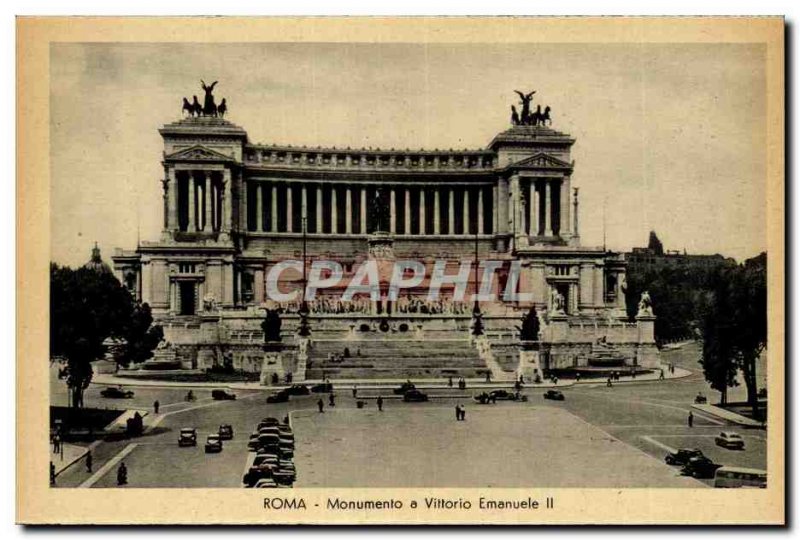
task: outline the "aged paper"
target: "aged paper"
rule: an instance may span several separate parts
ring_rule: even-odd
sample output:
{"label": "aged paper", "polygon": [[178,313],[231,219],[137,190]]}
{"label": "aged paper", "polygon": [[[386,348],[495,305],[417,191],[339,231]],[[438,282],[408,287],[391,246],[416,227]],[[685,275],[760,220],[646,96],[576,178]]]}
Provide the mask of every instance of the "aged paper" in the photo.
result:
{"label": "aged paper", "polygon": [[[18,193],[17,520],[33,524],[780,524],[785,522],[784,407],[784,22],[778,18],[96,18],[19,18],[18,23]],[[732,373],[724,396],[700,363]],[[755,315],[734,338],[724,330],[738,323],[742,310]],[[741,298],[765,290],[765,305]]]}

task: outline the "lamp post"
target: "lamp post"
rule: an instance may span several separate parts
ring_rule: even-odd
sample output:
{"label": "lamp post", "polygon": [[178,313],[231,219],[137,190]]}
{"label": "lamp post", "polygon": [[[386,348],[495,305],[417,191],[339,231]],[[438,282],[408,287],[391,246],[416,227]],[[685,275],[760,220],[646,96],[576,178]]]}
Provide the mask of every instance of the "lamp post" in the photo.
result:
{"label": "lamp post", "polygon": [[311,334],[308,319],[309,310],[306,298],[307,280],[307,216],[303,215],[302,220],[303,255],[303,264],[302,291],[301,303],[299,311],[300,318],[300,322],[298,331],[298,335],[305,338]]}
{"label": "lamp post", "polygon": [[482,315],[478,298],[478,270],[479,266],[478,253],[478,240],[479,232],[476,227],[474,249],[475,247],[474,258],[474,302],[472,316],[473,314],[473,330],[472,332],[474,336],[479,336],[483,334],[483,330]]}

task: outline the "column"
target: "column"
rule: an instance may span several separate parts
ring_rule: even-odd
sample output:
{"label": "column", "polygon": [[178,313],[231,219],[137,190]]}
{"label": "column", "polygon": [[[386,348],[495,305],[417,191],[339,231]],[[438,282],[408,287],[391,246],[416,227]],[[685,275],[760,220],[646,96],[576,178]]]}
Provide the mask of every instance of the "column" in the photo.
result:
{"label": "column", "polygon": [[493,228],[492,233],[500,232],[499,223],[499,189],[497,184],[492,186],[492,193],[493,195],[492,199],[493,203],[492,208],[492,216]]}
{"label": "column", "polygon": [[331,188],[331,231],[334,235],[338,233],[338,225],[337,192],[336,187],[334,184]]}
{"label": "column", "polygon": [[419,220],[419,234],[426,234],[426,222],[425,218],[426,214],[425,209],[425,189],[421,187],[420,192]]}
{"label": "column", "polygon": [[254,189],[255,196],[256,218],[256,232],[262,232],[264,228],[263,225],[263,185],[259,182],[255,182],[255,191]]}
{"label": "column", "polygon": [[278,190],[277,185],[273,185],[271,192],[271,232],[278,232],[278,223],[277,200]]}
{"label": "column", "polygon": [[196,223],[195,205],[196,201],[196,181],[193,174],[191,172],[189,176],[188,191],[189,206],[188,211],[188,220],[187,231],[192,232],[196,232],[197,228]]}
{"label": "column", "polygon": [[570,178],[566,177],[561,180],[560,200],[559,204],[560,222],[560,236],[565,237],[569,236],[569,179]]}
{"label": "column", "polygon": [[494,200],[498,210],[496,230],[498,234],[505,234],[509,232],[509,206],[508,181],[504,178],[500,178],[498,182],[497,193],[497,198]]}
{"label": "column", "polygon": [[477,213],[477,230],[478,234],[484,234],[484,200],[483,193],[484,189],[481,185],[478,190]]}
{"label": "column", "polygon": [[[520,235],[524,227],[524,225],[520,218],[521,214],[520,193],[519,179],[518,175],[513,175],[511,179],[510,192],[511,196],[509,202],[511,217],[511,223],[512,231],[515,237]],[[516,249],[516,242],[514,246]]]}
{"label": "column", "polygon": [[543,202],[545,217],[545,230],[544,235],[549,237],[553,235],[551,220],[551,197],[550,192],[551,188],[549,179],[544,182],[544,192],[543,196],[544,200]]}
{"label": "column", "polygon": [[178,217],[177,201],[178,185],[178,179],[174,168],[169,168],[167,175],[167,195],[168,199],[167,210],[168,214],[167,221],[167,230],[178,230],[179,226]]}
{"label": "column", "polygon": [[346,234],[352,234],[352,197],[351,188],[348,186],[346,189],[346,210],[345,208],[346,216]]}
{"label": "column", "polygon": [[390,233],[394,234],[396,231],[396,219],[397,215],[396,208],[396,191],[393,187],[390,190]]}
{"label": "column", "polygon": [[[239,185],[239,230],[244,231],[248,231],[248,205],[250,204],[248,200],[248,184],[242,175]],[[229,191],[232,190],[232,185]]]}
{"label": "column", "polygon": [[407,186],[404,191],[404,235],[410,235],[411,219],[410,220],[411,213],[410,194],[410,190]]}
{"label": "column", "polygon": [[223,172],[221,191],[222,203],[222,209],[219,221],[221,230],[225,232],[229,232],[233,225],[232,220],[232,188],[233,184],[232,179],[232,174],[230,169],[225,169]]}
{"label": "column", "polygon": [[360,189],[360,227],[362,235],[367,233],[366,204],[366,187],[362,186]]}
{"label": "column", "polygon": [[287,183],[286,188],[287,197],[286,195],[286,232],[293,232],[293,208],[292,185]]}
{"label": "column", "polygon": [[448,189],[448,235],[454,235],[454,190],[452,187]]}
{"label": "column", "polygon": [[202,183],[203,189],[203,225],[201,230],[206,231],[210,231],[211,229],[212,216],[211,185],[210,173],[207,171],[203,171],[203,179]]}
{"label": "column", "polygon": [[470,232],[469,207],[469,187],[464,188],[462,203],[463,201],[463,207],[462,211],[463,217],[462,234],[467,236]]}
{"label": "column", "polygon": [[539,194],[536,188],[536,181],[531,179],[530,190],[530,199],[531,203],[530,208],[530,229],[529,234],[532,236],[539,236],[539,227],[540,205]]}
{"label": "column", "polygon": [[322,187],[319,183],[316,188],[316,233],[323,233],[323,213],[322,202],[323,196]]}
{"label": "column", "polygon": [[[306,184],[301,184],[301,233],[302,231],[302,220],[305,219],[306,221],[306,228],[307,226],[308,209],[307,200],[307,189]],[[308,232],[307,228],[305,232]]]}
{"label": "column", "polygon": [[440,189],[441,188],[437,187],[434,192],[434,229],[433,234],[437,235],[441,234],[440,219]]}

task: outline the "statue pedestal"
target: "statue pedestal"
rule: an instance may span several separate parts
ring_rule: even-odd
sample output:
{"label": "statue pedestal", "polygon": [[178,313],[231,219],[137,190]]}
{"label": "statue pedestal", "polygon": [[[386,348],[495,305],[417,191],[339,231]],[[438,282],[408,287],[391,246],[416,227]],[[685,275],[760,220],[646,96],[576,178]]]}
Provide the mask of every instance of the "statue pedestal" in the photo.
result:
{"label": "statue pedestal", "polygon": [[539,352],[538,347],[530,346],[524,343],[519,353],[519,365],[516,374],[518,380],[521,375],[525,382],[534,382],[537,376],[543,377],[543,373],[541,369]]}
{"label": "statue pedestal", "polygon": [[378,301],[381,305],[379,310],[373,303],[373,314],[386,314],[388,306],[386,298],[393,271],[395,261],[394,244],[394,238],[392,234],[387,232],[378,231],[371,233],[368,239],[368,254],[369,260],[375,263],[377,270],[379,284],[380,298]]}
{"label": "statue pedestal", "polygon": [[280,342],[267,342],[264,346],[264,352],[259,380],[260,385],[267,386],[272,384],[273,375],[277,375],[279,384],[284,382],[286,373],[283,364],[282,353],[283,347]]}

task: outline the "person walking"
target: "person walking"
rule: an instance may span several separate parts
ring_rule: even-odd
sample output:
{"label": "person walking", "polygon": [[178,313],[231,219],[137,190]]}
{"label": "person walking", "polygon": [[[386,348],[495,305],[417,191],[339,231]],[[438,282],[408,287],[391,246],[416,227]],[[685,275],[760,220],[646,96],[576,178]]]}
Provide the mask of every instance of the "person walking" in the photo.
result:
{"label": "person walking", "polygon": [[607,383],[606,386],[608,387],[612,387],[612,378],[610,375],[607,379]]}
{"label": "person walking", "polygon": [[91,451],[88,451],[86,457],[86,464],[87,472],[92,473],[92,469],[93,459]]}
{"label": "person walking", "polygon": [[153,403],[154,412],[155,414],[159,414],[159,408],[160,404],[158,400],[155,400],[154,405]]}
{"label": "person walking", "polygon": [[127,477],[127,468],[123,461],[119,467],[117,473],[117,485],[120,486],[128,484]]}
{"label": "person walking", "polygon": [[384,399],[380,396],[378,396],[377,401],[376,401],[379,412],[382,412],[383,400]]}
{"label": "person walking", "polygon": [[465,406],[462,405],[461,408],[461,420],[464,421],[466,420],[466,410]]}
{"label": "person walking", "polygon": [[453,387],[453,380],[452,376],[449,376],[448,379],[448,387],[451,388]]}
{"label": "person walking", "polygon": [[659,380],[664,380],[665,378],[664,373],[664,369],[662,368],[660,369]]}
{"label": "person walking", "polygon": [[461,408],[460,404],[457,404],[455,407],[456,420],[459,421],[461,420]]}
{"label": "person walking", "polygon": [[353,398],[356,399],[357,399],[357,386],[358,385],[354,384],[352,391]]}
{"label": "person walking", "polygon": [[317,402],[318,409],[320,413],[324,413],[324,403],[321,397]]}
{"label": "person walking", "polygon": [[579,383],[581,378],[581,376],[580,372],[577,372],[576,375],[576,379],[575,377],[576,383]]}
{"label": "person walking", "polygon": [[329,406],[331,407],[335,407],[335,395],[332,391],[329,395]]}
{"label": "person walking", "polygon": [[693,427],[693,423],[694,417],[692,411],[690,411],[688,417],[687,422],[688,420],[688,427],[692,428]]}

